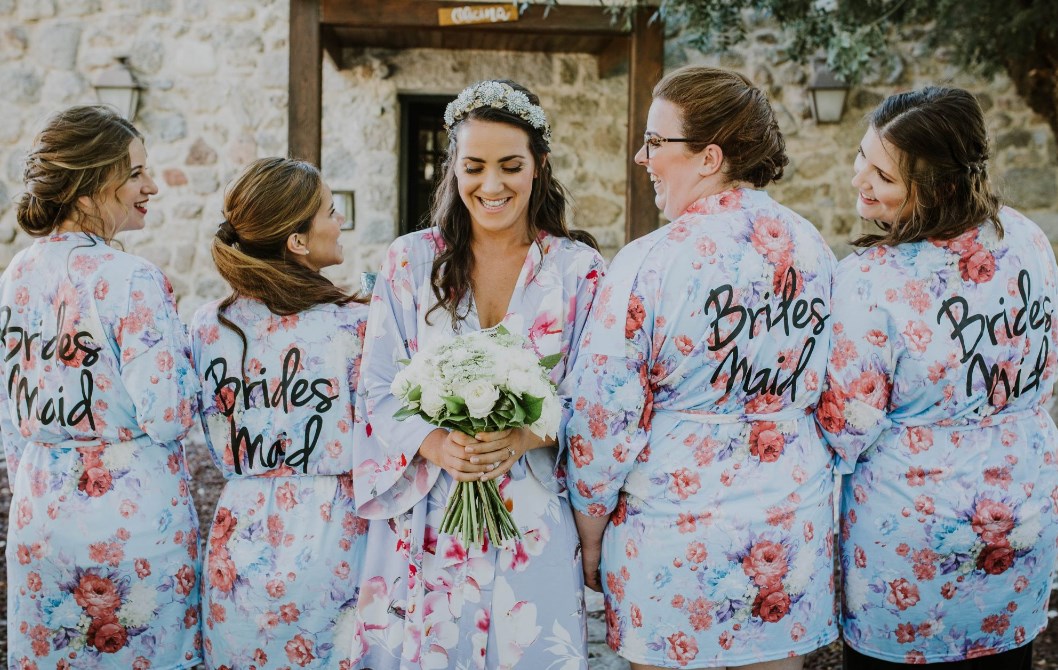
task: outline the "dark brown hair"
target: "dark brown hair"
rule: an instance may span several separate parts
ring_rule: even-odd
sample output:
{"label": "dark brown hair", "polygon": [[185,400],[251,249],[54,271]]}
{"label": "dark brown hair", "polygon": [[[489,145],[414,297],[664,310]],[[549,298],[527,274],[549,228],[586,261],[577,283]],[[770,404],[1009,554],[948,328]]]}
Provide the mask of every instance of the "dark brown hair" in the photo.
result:
{"label": "dark brown hair", "polygon": [[720,146],[725,160],[725,174],[731,180],[748,182],[759,188],[782,178],[785,166],[789,163],[785,150],[785,142],[772,108],[765,94],[740,73],[720,69],[700,66],[685,66],[666,75],[653,89],[653,98],[665,100],[680,108],[683,137],[692,140],[684,144],[687,150],[695,154],[710,145]]}
{"label": "dark brown hair", "polygon": [[[463,122],[470,119],[508,124],[524,130],[528,136],[528,143],[538,175],[533,181],[527,211],[529,239],[535,241],[540,230],[555,236],[573,239],[598,248],[595,239],[585,231],[570,230],[566,225],[565,212],[568,193],[553,174],[551,162],[547,160],[550,148],[542,132],[520,117],[503,108],[485,105],[472,110],[449,128],[449,141],[441,179],[434,193],[430,223],[439,229],[444,245],[432,264],[431,281],[437,302],[427,313],[427,320],[433,311],[440,308],[448,311],[454,321],[466,317],[457,313],[459,302],[472,288],[471,275],[474,260],[471,246],[472,232],[470,214],[460,196],[456,174],[457,130]],[[525,94],[532,104],[540,106],[539,98],[523,86],[509,80],[498,80]]]}
{"label": "dark brown hair", "polygon": [[317,168],[303,161],[274,157],[259,159],[250,164],[227,188],[224,201],[224,221],[218,229],[210,250],[218,271],[231,287],[233,292],[218,305],[218,320],[238,334],[243,344],[243,365],[248,341],[242,330],[223,314],[239,297],[253,298],[263,302],[274,315],[294,315],[319,304],[346,304],[353,301],[367,303],[366,299],[344,292],[321,274],[288,257],[287,238],[294,233],[307,234],[322,203],[323,181]]}
{"label": "dark brown hair", "polygon": [[908,220],[891,223],[875,222],[884,232],[880,234],[865,234],[852,242],[858,246],[892,245],[929,239],[946,240],[955,238],[987,221],[992,223],[1000,237],[1004,233],[997,216],[1002,203],[991,186],[987,170],[989,147],[982,109],[975,97],[964,89],[930,86],[921,89],[893,95],[882,102],[869,116],[869,122],[880,138],[898,150],[897,160],[901,178],[908,187],[908,198],[912,203],[912,212]]}
{"label": "dark brown hair", "polygon": [[17,200],[16,219],[20,227],[29,235],[39,237],[49,235],[68,219],[87,232],[108,238],[107,224],[94,212],[85,210],[78,201],[81,197],[95,198],[111,189],[115,189],[128,179],[130,170],[129,145],[135,139],[143,139],[137,129],[113,109],[102,105],[71,107],[52,115],[36,138],[26,159],[23,176],[25,190]]}

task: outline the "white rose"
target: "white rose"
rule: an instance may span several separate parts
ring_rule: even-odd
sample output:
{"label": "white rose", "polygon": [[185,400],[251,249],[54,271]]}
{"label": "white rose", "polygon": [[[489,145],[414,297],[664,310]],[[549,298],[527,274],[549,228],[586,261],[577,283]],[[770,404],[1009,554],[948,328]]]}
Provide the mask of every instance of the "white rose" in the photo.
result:
{"label": "white rose", "polygon": [[511,369],[506,376],[506,386],[512,392],[518,395],[528,394],[533,395],[532,390],[538,389],[539,383],[533,377],[539,377],[523,369]]}
{"label": "white rose", "polygon": [[483,379],[479,379],[466,384],[458,395],[462,398],[467,406],[470,416],[474,418],[485,418],[490,414],[499,396],[499,391],[494,385]]}
{"label": "white rose", "polygon": [[439,388],[435,385],[430,385],[422,388],[421,392],[420,405],[422,411],[432,418],[436,419],[441,412],[446,406]]}
{"label": "white rose", "polygon": [[415,385],[411,382],[410,368],[405,367],[396,374],[391,384],[390,391],[396,398],[405,399]]}
{"label": "white rose", "polygon": [[847,422],[860,431],[865,431],[881,422],[885,416],[883,411],[859,400],[849,399],[844,414]]}

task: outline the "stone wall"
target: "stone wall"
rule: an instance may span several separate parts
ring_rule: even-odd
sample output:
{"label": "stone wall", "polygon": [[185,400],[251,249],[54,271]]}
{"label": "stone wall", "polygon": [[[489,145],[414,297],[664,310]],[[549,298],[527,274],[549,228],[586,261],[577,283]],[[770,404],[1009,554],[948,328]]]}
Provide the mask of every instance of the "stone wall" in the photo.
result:
{"label": "stone wall", "polygon": [[[119,55],[127,55],[134,72],[146,88],[135,123],[142,130],[161,193],[152,199],[147,230],[124,236],[125,248],[150,258],[171,276],[186,318],[202,303],[225,293],[209,257],[209,242],[220,216],[223,185],[254,157],[286,153],[288,1],[277,0],[0,0],[0,263],[0,268],[30,240],[16,229],[11,201],[21,187],[21,158],[47,113],[64,106],[95,101],[92,79]],[[400,94],[454,95],[469,82],[496,75],[517,79],[538,93],[553,123],[555,172],[573,193],[577,206],[572,224],[593,231],[611,256],[623,242],[625,165],[632,153],[626,145],[627,75],[599,78],[594,58],[585,55],[421,50],[397,51],[366,50],[350,54],[350,68],[339,71],[324,57],[323,173],[332,187],[356,192],[356,230],[343,233],[347,262],[328,272],[335,280],[355,286],[359,271],[375,267],[398,228]],[[862,116],[889,93],[929,83],[952,83],[978,92],[997,146],[992,172],[1007,196],[1058,241],[1058,158],[1051,130],[1024,105],[1005,76],[985,82],[956,71],[944,53],[928,53],[920,46],[922,34],[906,34],[899,54],[851,92],[842,123],[818,126],[807,111],[807,68],[791,62],[779,46],[776,27],[759,20],[745,46],[727,56],[707,56],[681,48],[673,35],[665,48],[668,69],[691,61],[737,68],[768,89],[779,115],[792,163],[784,180],[771,189],[775,196],[817,224],[840,256],[848,252],[846,240],[863,226],[854,212],[855,194],[849,183],[854,152],[863,131]]]}

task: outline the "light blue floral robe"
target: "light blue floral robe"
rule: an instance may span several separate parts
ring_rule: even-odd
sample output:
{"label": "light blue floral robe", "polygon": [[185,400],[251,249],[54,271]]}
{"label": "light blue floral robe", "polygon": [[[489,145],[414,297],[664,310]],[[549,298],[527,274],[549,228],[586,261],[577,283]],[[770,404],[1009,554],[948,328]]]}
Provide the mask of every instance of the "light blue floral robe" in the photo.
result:
{"label": "light blue floral robe", "polygon": [[0,280],[0,331],[7,354],[0,363],[0,425],[13,495],[7,548],[9,668],[162,669],[191,668],[200,658],[198,522],[188,489],[188,475],[181,442],[197,418],[197,385],[188,350],[186,330],[178,318],[170,284],[155,266],[80,232],[43,237],[15,256]]}
{"label": "light blue floral robe", "polygon": [[[428,277],[441,239],[433,229],[401,237],[391,246],[375,285],[357,401],[357,444],[364,459],[355,470],[355,487],[358,512],[370,518],[396,517],[398,545],[371,532],[361,603],[375,603],[361,608],[369,631],[395,617],[405,617],[403,636],[374,636],[371,668],[508,668],[577,670],[587,667],[585,616],[579,544],[566,493],[562,460],[555,448],[530,450],[498,484],[524,537],[507,547],[465,547],[458,537],[437,533],[453,480],[417,454],[420,443],[434,428],[416,416],[401,422],[392,417],[400,406],[389,387],[401,364],[423,346],[479,327],[476,310],[465,299],[460,312],[470,308],[468,317],[454,327],[443,310],[435,310],[428,325],[424,316],[434,301]],[[551,373],[567,406],[571,389],[566,374],[576,357],[575,344],[588,313],[604,263],[598,253],[583,244],[542,234],[529,250],[502,324],[511,332],[526,335],[539,355],[565,354]]]}
{"label": "light blue floral robe", "polygon": [[596,300],[573,373],[573,415],[567,426],[570,496],[575,508],[591,516],[610,516],[602,547],[601,574],[605,597],[609,646],[631,661],[667,667],[705,667],[746,664],[810,652],[836,638],[832,570],[833,483],[830,459],[809,414],[820,392],[830,331],[830,296],[834,256],[813,226],[760,191],[737,188],[699,200],[671,224],[628,245],[614,260]]}
{"label": "light blue floral robe", "polygon": [[227,480],[219,500],[208,540],[204,610],[206,659],[209,668],[302,668],[349,670],[363,653],[354,614],[368,522],[355,515],[351,474],[354,463],[353,400],[366,324],[367,305],[318,305],[292,316],[273,315],[261,301],[240,298],[223,313],[243,330],[249,343],[242,368],[243,345],[234,331],[218,322],[217,301],[203,306],[195,316],[192,331],[194,357],[203,390],[203,419],[207,441],[215,462]]}
{"label": "light blue floral robe", "polygon": [[940,664],[1000,652],[1023,645],[1045,628],[1051,574],[1058,552],[1058,430],[1045,409],[1055,380],[1058,273],[1049,241],[1036,225],[1012,209],[1000,213],[1005,235],[1000,240],[990,223],[942,244],[926,241],[864,250],[843,260],[838,269],[834,300],[834,336],[826,389],[817,412],[817,420],[840,458],[843,470],[841,556],[844,578],[843,627],[847,643],[866,655],[896,662]]}

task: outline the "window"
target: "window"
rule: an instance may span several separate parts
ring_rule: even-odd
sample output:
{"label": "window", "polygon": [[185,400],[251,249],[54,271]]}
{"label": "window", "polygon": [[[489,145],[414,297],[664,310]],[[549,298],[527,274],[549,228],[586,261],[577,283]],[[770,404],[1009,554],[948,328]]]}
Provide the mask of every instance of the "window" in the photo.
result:
{"label": "window", "polygon": [[436,182],[441,176],[443,162],[448,141],[443,118],[445,107],[453,98],[446,96],[401,96],[402,139],[401,166],[401,217],[399,234],[403,234],[428,227],[431,202]]}

